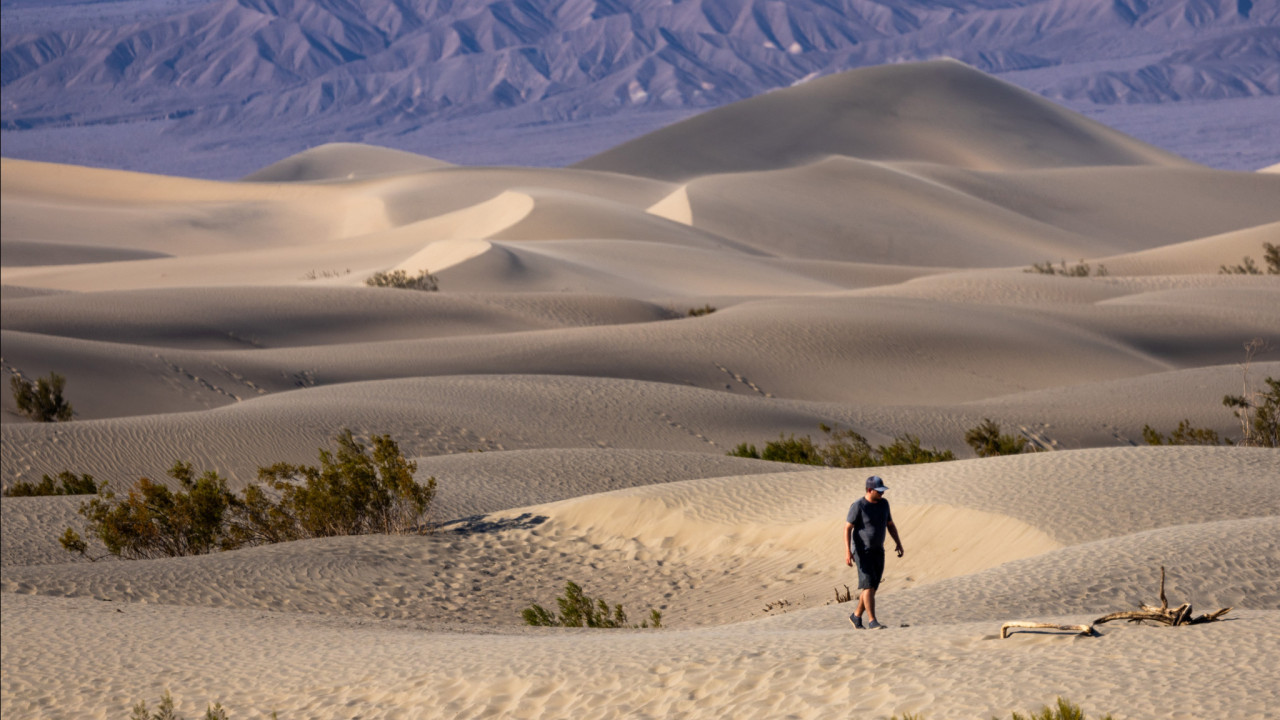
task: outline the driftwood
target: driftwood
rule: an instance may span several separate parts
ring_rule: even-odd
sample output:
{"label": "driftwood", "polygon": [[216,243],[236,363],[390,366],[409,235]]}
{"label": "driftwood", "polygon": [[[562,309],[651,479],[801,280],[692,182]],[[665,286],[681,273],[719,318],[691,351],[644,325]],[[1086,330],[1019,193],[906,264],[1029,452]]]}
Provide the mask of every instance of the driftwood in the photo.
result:
{"label": "driftwood", "polygon": [[1021,621],[1006,622],[1001,627],[1000,638],[1007,638],[1011,630],[1020,628],[1037,629],[1053,629],[1077,632],[1082,635],[1091,635],[1095,633],[1094,626],[1114,620],[1126,620],[1133,622],[1153,621],[1172,626],[1193,625],[1215,621],[1230,611],[1232,607],[1222,608],[1215,612],[1193,617],[1191,603],[1185,603],[1175,608],[1169,608],[1165,590],[1165,568],[1161,565],[1161,578],[1159,594],[1161,606],[1141,605],[1139,610],[1115,612],[1096,619],[1090,625],[1066,625]]}
{"label": "driftwood", "polygon": [[1063,625],[1047,623],[1020,621],[1005,622],[1001,627],[1001,631],[1000,635],[1002,639],[1007,638],[1011,629],[1023,628],[1032,629],[1053,629],[1067,631],[1074,631],[1081,635],[1092,635],[1094,632],[1092,625]]}
{"label": "driftwood", "polygon": [[1173,626],[1200,624],[1215,621],[1230,611],[1232,607],[1222,608],[1212,613],[1206,613],[1194,618],[1191,603],[1185,603],[1175,608],[1169,608],[1164,589],[1165,581],[1165,569],[1162,565],[1159,597],[1161,601],[1161,607],[1142,605],[1138,611],[1125,611],[1108,614],[1095,620],[1094,625],[1101,624],[1114,620],[1127,620],[1131,622],[1151,621]]}

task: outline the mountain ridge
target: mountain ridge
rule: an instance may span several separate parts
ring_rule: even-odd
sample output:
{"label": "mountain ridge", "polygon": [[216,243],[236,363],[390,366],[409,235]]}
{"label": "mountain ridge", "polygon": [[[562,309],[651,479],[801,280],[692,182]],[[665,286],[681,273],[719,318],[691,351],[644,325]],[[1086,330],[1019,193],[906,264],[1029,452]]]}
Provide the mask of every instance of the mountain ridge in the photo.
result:
{"label": "mountain ridge", "polygon": [[1059,103],[1126,104],[1280,96],[1280,8],[1238,0],[960,0],[951,2],[868,0],[696,0],[689,2],[634,0],[528,2],[524,0],[212,0],[203,4],[178,3],[176,12],[91,28],[25,22],[35,3],[7,4],[2,47],[0,127],[7,132],[166,122],[166,135],[175,138],[217,133],[254,135],[273,122],[309,132],[321,139],[395,138],[439,123],[518,110],[523,123],[566,123],[638,112],[708,109],[851,68],[951,56],[989,73],[1018,73],[1017,83]]}

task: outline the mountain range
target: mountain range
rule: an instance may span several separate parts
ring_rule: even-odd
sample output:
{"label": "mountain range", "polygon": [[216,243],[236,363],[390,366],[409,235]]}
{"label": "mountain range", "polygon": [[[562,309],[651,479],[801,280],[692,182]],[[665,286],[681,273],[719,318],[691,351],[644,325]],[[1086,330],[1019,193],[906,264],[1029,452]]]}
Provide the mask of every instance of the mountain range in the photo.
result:
{"label": "mountain range", "polygon": [[580,159],[636,132],[624,120],[638,118],[645,131],[667,120],[856,67],[949,56],[1072,107],[1114,107],[1269,99],[1280,97],[1280,3],[1245,0],[554,0],[112,0],[90,4],[43,0],[12,0],[4,4],[1,119],[7,155],[56,160],[63,140],[100,138],[122,151],[134,146],[154,165],[187,152],[244,155],[251,168],[311,145],[336,140],[371,142],[416,151],[432,150],[433,135],[466,136],[447,159],[467,161],[467,148],[491,128],[547,128],[606,122],[596,148],[567,141],[531,161],[556,165]]}

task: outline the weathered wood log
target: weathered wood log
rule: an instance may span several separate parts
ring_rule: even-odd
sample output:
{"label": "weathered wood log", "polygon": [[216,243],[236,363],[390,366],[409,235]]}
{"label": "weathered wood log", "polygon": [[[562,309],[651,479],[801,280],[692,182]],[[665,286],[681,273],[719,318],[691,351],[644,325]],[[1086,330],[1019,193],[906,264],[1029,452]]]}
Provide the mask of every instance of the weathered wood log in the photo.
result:
{"label": "weathered wood log", "polygon": [[1053,629],[1067,631],[1073,631],[1081,635],[1091,635],[1095,632],[1091,625],[1065,625],[1024,621],[1012,621],[1004,623],[1001,627],[1001,639],[1007,638],[1011,629],[1025,628],[1028,629]]}

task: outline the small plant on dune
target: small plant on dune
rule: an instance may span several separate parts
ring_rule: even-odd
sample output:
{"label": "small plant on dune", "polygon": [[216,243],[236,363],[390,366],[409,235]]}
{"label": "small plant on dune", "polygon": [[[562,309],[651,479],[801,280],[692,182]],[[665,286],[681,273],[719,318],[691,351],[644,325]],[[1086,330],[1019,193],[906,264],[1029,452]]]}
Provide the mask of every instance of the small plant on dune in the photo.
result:
{"label": "small plant on dune", "polygon": [[1218,445],[1223,443],[1216,431],[1204,428],[1197,428],[1191,425],[1189,419],[1184,419],[1179,424],[1170,434],[1167,438],[1149,425],[1144,425],[1142,432],[1144,440],[1148,445]]}
{"label": "small plant on dune", "polygon": [[404,270],[395,270],[387,272],[377,272],[365,280],[367,285],[373,287],[384,287],[423,291],[438,291],[438,279],[425,269],[421,269],[416,276],[411,276]]}
{"label": "small plant on dune", "polygon": [[1258,337],[1244,344],[1245,359],[1242,365],[1242,395],[1225,395],[1222,403],[1229,408],[1241,423],[1242,437],[1239,445],[1277,448],[1280,444],[1280,382],[1269,376],[1263,381],[1269,390],[1255,390],[1249,379],[1250,366],[1255,355],[1268,349],[1266,342]]}
{"label": "small plant on dune", "polygon": [[[183,716],[177,713],[170,692],[166,689],[154,712],[150,711],[144,699],[133,706],[130,720],[183,720]],[[228,720],[228,715],[219,702],[207,707],[203,720]],[[273,720],[278,716],[273,711],[270,716]]]}
{"label": "small plant on dune", "polygon": [[1280,381],[1269,376],[1264,379],[1265,390],[1255,388],[1249,379],[1249,369],[1254,356],[1266,348],[1266,343],[1260,339],[1254,339],[1244,344],[1246,357],[1242,367],[1242,393],[1238,395],[1224,395],[1222,404],[1229,408],[1241,425],[1241,438],[1237,441],[1220,437],[1215,430],[1194,427],[1185,418],[1167,438],[1149,425],[1143,425],[1143,439],[1150,445],[1206,445],[1233,444],[1244,446],[1280,448]]}
{"label": "small plant on dune", "polygon": [[333,270],[322,270],[318,272],[313,268],[303,275],[303,279],[308,280],[315,280],[319,278],[334,278],[349,274],[353,271],[348,267],[345,271]]}
{"label": "small plant on dune", "polygon": [[650,610],[649,618],[638,625],[629,625],[627,615],[620,604],[614,604],[611,609],[609,603],[602,599],[594,599],[585,595],[581,587],[572,581],[568,581],[565,586],[564,595],[557,598],[557,602],[560,612],[558,616],[539,605],[534,604],[522,611],[522,617],[526,625],[535,626],[558,627],[617,628],[661,628],[661,613],[655,609]]}
{"label": "small plant on dune", "polygon": [[5,496],[17,497],[96,494],[99,490],[99,485],[94,481],[93,476],[86,473],[78,475],[70,471],[64,470],[55,477],[59,484],[55,484],[55,478],[45,474],[37,484],[24,481],[17,481],[3,492]]}
{"label": "small plant on dune", "polygon": [[921,447],[919,438],[909,434],[905,434],[896,438],[893,443],[887,446],[878,446],[876,450],[878,457],[875,464],[879,466],[917,464],[951,461],[955,459],[954,454],[949,450],[926,449]]}
{"label": "small plant on dune", "polygon": [[1220,265],[1219,274],[1258,275],[1262,274],[1255,262],[1251,257],[1246,256],[1242,258],[1242,263],[1234,266]]}
{"label": "small plant on dune", "polygon": [[[212,470],[197,477],[189,463],[177,462],[168,473],[181,485],[177,492],[146,478],[139,479],[122,498],[103,484],[94,499],[81,504],[79,513],[86,518],[88,533],[102,542],[111,554],[132,559],[183,556],[307,538],[358,534],[419,532],[424,526],[437,487],[434,476],[421,485],[413,479],[417,464],[406,459],[391,436],[373,436],[372,453],[346,429],[336,437],[337,451],[320,450],[320,467],[279,463],[259,470],[260,484],[251,484],[238,496],[227,489],[225,480]],[[70,527],[59,540],[66,550],[87,556],[88,543]]]}
{"label": "small plant on dune", "polygon": [[413,478],[417,465],[403,456],[397,444],[389,435],[372,436],[372,453],[346,429],[336,437],[336,452],[320,449],[320,467],[279,463],[259,470],[259,479],[281,496],[273,507],[267,491],[253,485],[246,489],[246,505],[254,511],[245,517],[247,532],[318,537],[375,533],[398,534],[415,531],[422,527],[436,490],[435,477],[420,485]]}
{"label": "small plant on dune", "polygon": [[1028,444],[1027,440],[1023,436],[1002,434],[1000,425],[989,418],[984,418],[983,422],[979,425],[966,431],[965,441],[980,458],[1019,454],[1027,450]]}
{"label": "small plant on dune", "polygon": [[1071,277],[1107,276],[1109,273],[1105,265],[1100,264],[1095,268],[1081,260],[1079,264],[1069,267],[1063,259],[1056,267],[1050,260],[1043,263],[1033,263],[1031,267],[1022,271],[1026,273],[1033,273]]}
{"label": "small plant on dune", "polygon": [[1268,376],[1264,381],[1269,390],[1265,392],[1261,391],[1246,391],[1244,395],[1236,396],[1228,395],[1223,398],[1224,405],[1230,407],[1242,425],[1242,434],[1241,445],[1274,448],[1280,447],[1280,381]]}
{"label": "small plant on dune", "polygon": [[[226,481],[211,470],[196,478],[190,464],[178,462],[167,472],[183,488],[176,492],[147,478],[140,478],[122,499],[104,484],[95,498],[82,504],[78,512],[88,520],[88,531],[102,542],[111,554],[131,559],[143,559],[204,554],[219,549],[229,549],[237,545],[227,534],[225,520],[229,509],[236,500],[226,486]],[[83,554],[87,549],[86,542],[73,530],[69,528],[60,540],[66,550]]]}
{"label": "small plant on dune", "polygon": [[687,315],[690,317],[695,317],[704,316],[716,312],[716,308],[707,303],[701,308],[689,308]]}
{"label": "small plant on dune", "polygon": [[816,445],[808,435],[802,438],[779,436],[778,440],[767,443],[762,451],[752,444],[742,443],[726,454],[733,456],[782,462],[841,468],[853,468],[937,462],[954,460],[954,454],[948,450],[926,449],[921,447],[919,438],[910,434],[904,434],[895,438],[893,443],[872,448],[867,439],[853,430],[833,428],[820,423],[819,428],[827,437],[826,445]]}
{"label": "small plant on dune", "polygon": [[[1267,266],[1266,275],[1280,275],[1280,246],[1269,242],[1264,242],[1264,261]],[[1244,256],[1241,264],[1233,266],[1224,265],[1220,266],[1219,274],[1259,275],[1263,274],[1251,257]]]}
{"label": "small plant on dune", "polygon": [[14,399],[19,411],[33,421],[40,422],[69,421],[73,415],[73,408],[63,397],[66,378],[52,371],[47,378],[38,378],[34,384],[17,375],[11,376],[10,383]]}
{"label": "small plant on dune", "polygon": [[[1010,720],[1088,720],[1085,714],[1080,707],[1059,696],[1056,701],[1056,706],[1045,706],[1040,711],[1025,715],[1016,712],[1012,713]],[[1112,715],[1103,716],[1100,720],[1112,720]]]}

